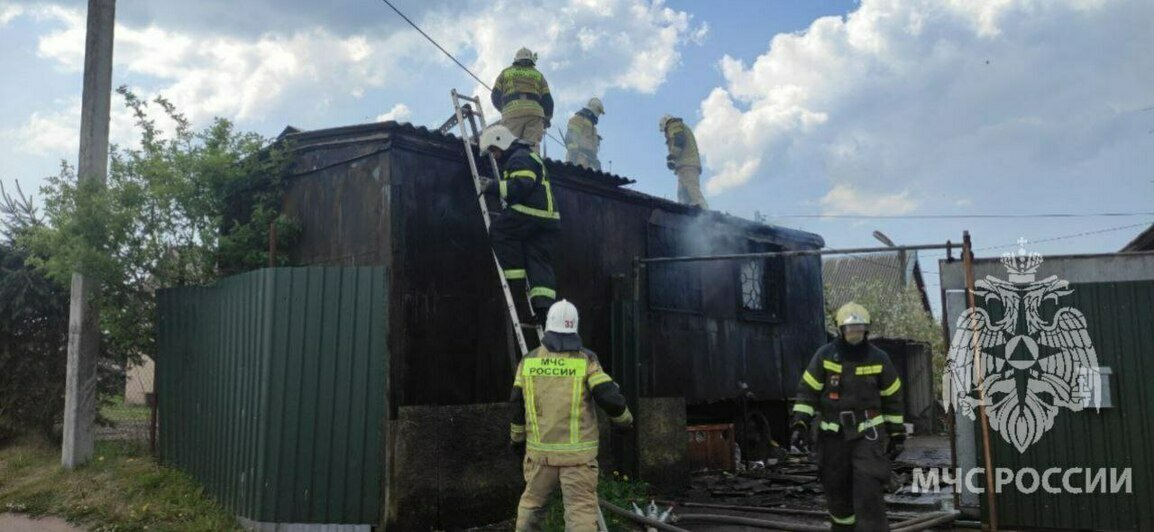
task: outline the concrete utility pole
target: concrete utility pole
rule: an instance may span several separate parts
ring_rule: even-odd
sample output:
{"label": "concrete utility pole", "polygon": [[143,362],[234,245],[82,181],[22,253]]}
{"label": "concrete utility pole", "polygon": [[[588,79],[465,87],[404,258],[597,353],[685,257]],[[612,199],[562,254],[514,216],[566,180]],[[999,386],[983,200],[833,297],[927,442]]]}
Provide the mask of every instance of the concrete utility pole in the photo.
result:
{"label": "concrete utility pole", "polygon": [[[96,367],[101,336],[98,310],[90,303],[98,288],[98,281],[85,276],[79,264],[72,276],[62,453],[62,466],[73,468],[90,460],[94,450],[94,426],[97,378]],[[88,10],[79,151],[77,174],[80,181],[97,180],[103,185],[106,181],[108,163],[113,43],[115,16],[115,0],[88,0]]]}

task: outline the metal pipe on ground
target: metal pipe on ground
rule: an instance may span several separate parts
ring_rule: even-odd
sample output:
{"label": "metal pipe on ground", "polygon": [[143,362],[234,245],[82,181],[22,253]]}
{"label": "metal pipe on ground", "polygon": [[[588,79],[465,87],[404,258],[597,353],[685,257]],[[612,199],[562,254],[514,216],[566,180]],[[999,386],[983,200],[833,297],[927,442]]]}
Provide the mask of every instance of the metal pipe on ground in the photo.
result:
{"label": "metal pipe on ground", "polygon": [[913,524],[908,524],[899,523],[891,528],[891,532],[918,532],[926,530],[932,527],[954,522],[961,513],[953,510],[949,512],[939,512],[908,521]]}
{"label": "metal pipe on ground", "polygon": [[775,521],[725,515],[707,514],[683,514],[676,517],[677,522],[715,523],[720,524],[739,525],[792,532],[828,532],[832,529],[827,525],[801,525],[779,521]]}
{"label": "metal pipe on ground", "polygon": [[[686,508],[702,508],[740,511],[754,513],[767,513],[783,515],[793,515],[810,516],[824,518],[828,517],[828,512],[819,510],[813,510],[790,508],[762,507],[733,505],[709,503],[681,502],[666,500],[657,500],[656,503],[671,506],[678,506]],[[889,513],[886,518],[896,521],[911,520],[922,516],[915,516],[907,514],[895,514]]]}
{"label": "metal pipe on ground", "polygon": [[646,517],[638,515],[625,509],[608,502],[603,499],[599,499],[600,506],[614,514],[642,525],[669,532],[690,532],[690,531],[665,523]]}
{"label": "metal pipe on ground", "polygon": [[892,525],[892,528],[908,528],[919,524],[923,522],[936,519],[944,514],[953,514],[953,512],[942,512],[932,512],[901,521]]}

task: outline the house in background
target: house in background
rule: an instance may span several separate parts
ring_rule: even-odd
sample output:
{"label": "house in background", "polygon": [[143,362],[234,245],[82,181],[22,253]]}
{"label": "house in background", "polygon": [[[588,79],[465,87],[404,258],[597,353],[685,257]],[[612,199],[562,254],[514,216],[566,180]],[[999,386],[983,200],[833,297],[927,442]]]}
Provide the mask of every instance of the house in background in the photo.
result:
{"label": "house in background", "polygon": [[152,358],[143,355],[139,364],[129,363],[126,372],[124,390],[124,404],[138,406],[148,405],[147,396],[154,392],[154,384],[155,364]]}
{"label": "house in background", "polygon": [[823,259],[822,270],[827,308],[836,308],[852,300],[854,285],[875,283],[896,298],[909,286],[914,286],[918,289],[923,307],[927,313],[931,313],[925,282],[916,251],[895,250],[890,252],[844,255]]}
{"label": "house in background", "polygon": [[[875,292],[870,292],[880,300],[873,304],[896,302],[910,286],[917,289],[922,307],[928,316],[932,314],[925,283],[916,251],[895,250],[890,252],[836,256],[823,260],[822,268],[826,309],[835,309],[853,299],[862,285],[876,285]],[[929,344],[909,338],[879,338],[872,338],[873,342],[888,353],[894,362],[905,385],[902,392],[906,407],[906,421],[913,426],[914,434],[928,434],[935,431],[935,400],[932,350]]]}
{"label": "house in background", "polygon": [[1124,253],[1129,252],[1154,251],[1154,225],[1151,225],[1123,247],[1120,251]]}

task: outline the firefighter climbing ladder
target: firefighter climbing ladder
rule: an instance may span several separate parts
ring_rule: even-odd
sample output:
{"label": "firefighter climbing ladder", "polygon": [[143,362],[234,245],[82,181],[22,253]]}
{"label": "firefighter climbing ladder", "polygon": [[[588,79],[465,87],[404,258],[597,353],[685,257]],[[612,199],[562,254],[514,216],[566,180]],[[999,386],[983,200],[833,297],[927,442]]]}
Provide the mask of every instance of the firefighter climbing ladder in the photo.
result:
{"label": "firefighter climbing ladder", "polygon": [[[473,180],[487,234],[493,221],[484,193],[478,166],[473,149],[480,130],[486,127],[479,97],[470,97],[460,94],[454,89],[451,93],[455,110],[454,116],[441,127],[441,132],[446,133],[452,128],[454,120],[459,128]],[[523,331],[526,327],[533,329],[537,332],[539,342],[543,334],[541,327],[522,324],[517,311],[509,283],[494,251],[493,256],[500,280],[507,309],[511,320],[514,333],[522,358],[529,352]],[[487,158],[491,165],[494,178],[500,179],[500,175],[496,160],[490,154]],[[517,363],[515,359],[511,361],[515,369]],[[528,304],[529,312],[532,313],[532,307]],[[462,106],[462,101],[467,102]]]}

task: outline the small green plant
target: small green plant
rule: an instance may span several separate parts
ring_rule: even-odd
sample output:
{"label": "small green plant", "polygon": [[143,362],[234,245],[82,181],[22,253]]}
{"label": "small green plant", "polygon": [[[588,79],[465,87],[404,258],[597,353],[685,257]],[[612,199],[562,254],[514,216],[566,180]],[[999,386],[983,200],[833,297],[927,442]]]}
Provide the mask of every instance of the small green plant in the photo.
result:
{"label": "small green plant", "polygon": [[[647,483],[632,478],[615,470],[611,475],[602,475],[598,485],[598,494],[600,498],[625,509],[631,509],[633,503],[637,503],[640,507],[644,508],[650,500],[651,488]],[[560,492],[555,492],[550,503],[548,516],[546,520],[544,529],[548,532],[561,532],[565,531],[564,514],[564,507]],[[608,512],[603,511],[609,530],[629,530],[636,527],[633,523]]]}

